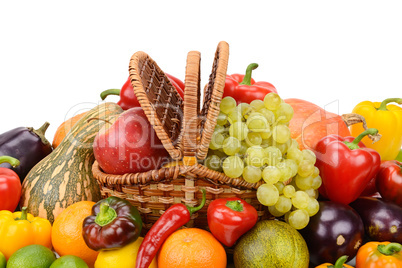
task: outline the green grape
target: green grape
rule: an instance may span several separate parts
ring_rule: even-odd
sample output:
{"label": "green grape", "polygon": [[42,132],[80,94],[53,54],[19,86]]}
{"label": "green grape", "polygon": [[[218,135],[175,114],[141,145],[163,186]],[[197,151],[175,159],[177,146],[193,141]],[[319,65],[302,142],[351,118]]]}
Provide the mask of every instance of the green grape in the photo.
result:
{"label": "green grape", "polygon": [[262,147],[265,149],[270,146],[272,145],[271,140],[269,139],[262,139],[262,141],[260,145]]}
{"label": "green grape", "polygon": [[299,147],[300,147],[298,143],[295,139],[291,139],[290,144],[288,148],[288,150],[291,149],[299,149]]}
{"label": "green grape", "polygon": [[248,148],[249,147],[245,141],[241,141],[241,146],[239,152],[239,154],[244,155],[245,155]]}
{"label": "green grape", "polygon": [[226,129],[225,127],[220,125],[216,125],[214,131],[214,132],[219,133],[225,133],[223,132],[227,131],[227,127]]}
{"label": "green grape", "polygon": [[300,209],[304,209],[307,208],[310,196],[309,198],[309,196],[306,192],[299,190],[298,191],[297,190],[292,198],[291,198],[293,206],[296,208]]}
{"label": "green grape", "polygon": [[245,181],[250,183],[254,183],[259,182],[262,176],[262,172],[260,168],[252,166],[246,166],[243,170],[243,176],[242,176]]}
{"label": "green grape", "polygon": [[311,218],[313,216],[319,211],[319,202],[314,198],[310,197],[308,205],[306,209],[306,210]]}
{"label": "green grape", "polygon": [[249,131],[246,124],[243,122],[235,122],[234,124],[230,125],[229,130],[229,132],[230,136],[234,137],[241,141],[243,141],[247,136]]}
{"label": "green grape", "polygon": [[290,225],[294,228],[298,230],[305,228],[308,225],[310,217],[307,211],[303,209],[298,209],[289,213],[287,220],[289,224]]}
{"label": "green grape", "polygon": [[221,160],[219,156],[215,155],[210,155],[206,157],[204,161],[204,165],[208,168],[216,171],[220,171],[222,170],[221,165]]}
{"label": "green grape", "polygon": [[262,139],[268,140],[272,135],[272,133],[270,128],[269,125],[266,129],[260,132],[258,132],[260,135]]}
{"label": "green grape", "polygon": [[264,181],[268,184],[273,184],[277,183],[280,179],[281,177],[281,173],[279,169],[277,167],[273,166],[268,166],[264,168],[262,172],[262,177]]}
{"label": "green grape", "polygon": [[253,147],[249,147],[246,151],[245,161],[247,165],[251,165],[256,167],[260,167],[263,166],[266,160],[266,153],[264,149],[260,146],[251,146]]}
{"label": "green grape", "polygon": [[254,112],[255,112],[254,108],[250,106],[249,106],[245,108],[242,112],[243,117],[246,119],[248,119],[249,116]]}
{"label": "green grape", "polygon": [[259,145],[262,143],[262,138],[260,134],[255,132],[249,132],[245,140],[247,145],[250,147],[254,146]]}
{"label": "green grape", "polygon": [[262,100],[256,99],[257,100],[253,100],[250,104],[250,106],[254,109],[252,110],[258,111],[264,108],[265,108],[264,103]]}
{"label": "green grape", "polygon": [[322,184],[322,179],[320,175],[318,175],[314,177],[312,176],[313,179],[312,180],[311,188],[315,190],[319,188]]}
{"label": "green grape", "polygon": [[225,139],[223,143],[222,148],[225,154],[226,154],[229,156],[234,155],[240,151],[241,146],[241,142],[237,139],[234,137],[229,137]]}
{"label": "green grape", "polygon": [[306,190],[312,188],[313,178],[311,176],[305,177],[303,177],[298,174],[295,178],[295,182],[297,186],[300,190]]}
{"label": "green grape", "polygon": [[222,99],[220,105],[220,111],[223,113],[228,115],[230,112],[236,108],[236,101],[233,97],[227,96]]}
{"label": "green grape", "polygon": [[305,150],[302,150],[303,160],[305,160],[313,164],[313,166],[316,162],[316,157],[315,153],[311,150],[307,149],[303,149]]}
{"label": "green grape", "polygon": [[314,171],[314,164],[307,160],[301,160],[298,167],[298,174],[303,177],[306,177],[311,176]]}
{"label": "green grape", "polygon": [[282,102],[282,100],[278,94],[276,93],[270,92],[272,93],[268,93],[264,98],[264,102],[265,108],[266,108],[271,111],[273,111],[277,110]]}
{"label": "green grape", "polygon": [[270,166],[276,166],[282,159],[282,155],[279,149],[273,146],[270,146],[264,149],[266,153],[267,157],[266,158],[266,164]]}
{"label": "green grape", "polygon": [[289,167],[285,161],[282,161],[275,166],[280,170],[281,174],[281,176],[280,181],[285,182],[291,179],[292,171],[290,165]]}
{"label": "green grape", "polygon": [[313,199],[317,199],[319,195],[319,194],[318,190],[312,189],[308,189],[303,191],[306,192],[309,196],[310,197],[315,198]]}
{"label": "green grape", "polygon": [[297,148],[292,147],[288,148],[288,149],[286,154],[288,159],[291,159],[295,160],[298,165],[299,165],[302,160],[303,156],[302,155],[302,151]]}
{"label": "green grape", "polygon": [[235,109],[229,113],[228,116],[228,120],[230,124],[234,124],[236,122],[241,122],[243,118],[242,114],[241,113],[238,109]]}
{"label": "green grape", "polygon": [[278,211],[274,205],[272,206],[268,206],[268,210],[271,215],[275,217],[280,217],[284,215],[284,213]]}
{"label": "green grape", "polygon": [[276,186],[279,192],[279,194],[283,194],[283,190],[285,186],[283,182],[278,182],[274,184],[275,188]]}
{"label": "green grape", "polygon": [[283,160],[290,169],[291,172],[290,177],[294,177],[297,174],[298,170],[298,166],[296,161],[292,159],[285,159]]}
{"label": "green grape", "polygon": [[260,114],[261,113],[253,112],[247,117],[246,124],[249,130],[256,132],[262,132],[269,128],[269,125],[265,117]]}
{"label": "green grape", "polygon": [[227,124],[228,120],[227,119],[227,115],[221,112],[218,115],[217,120],[217,124],[223,126],[226,124]]}
{"label": "green grape", "polygon": [[294,186],[292,185],[286,185],[285,187],[284,185],[283,191],[283,195],[288,198],[292,198],[295,194],[296,190]]}
{"label": "green grape", "polygon": [[223,134],[218,132],[213,132],[212,136],[211,137],[211,141],[209,145],[209,148],[213,150],[217,150],[221,148],[222,148],[223,143],[225,139],[225,138]]}
{"label": "green grape", "polygon": [[289,127],[285,125],[281,124],[279,125],[277,125],[273,128],[272,133],[273,140],[277,142],[278,143],[283,143],[287,142],[290,138],[291,137],[291,133]]}
{"label": "green grape", "polygon": [[289,140],[284,143],[279,143],[277,141],[275,145],[281,152],[283,156],[287,151],[291,143],[291,139],[287,139]]}
{"label": "green grape", "polygon": [[275,111],[274,113],[278,122],[279,123],[283,124],[288,122],[292,119],[294,112],[292,106],[284,102],[283,101]]}
{"label": "green grape", "polygon": [[276,210],[280,212],[281,213],[285,214],[287,212],[292,208],[292,204],[291,200],[283,195],[280,195],[276,204],[275,205]]}
{"label": "green grape", "polygon": [[245,111],[250,109],[250,104],[246,103],[241,103],[236,107],[236,111],[237,109],[241,114],[243,116],[245,112]]}
{"label": "green grape", "polygon": [[266,118],[268,123],[270,124],[268,125],[273,125],[275,122],[275,114],[271,111],[265,108],[261,109],[260,108],[259,113],[260,113]]}
{"label": "green grape", "polygon": [[237,178],[241,176],[243,172],[244,166],[242,159],[237,156],[228,156],[223,162],[222,167],[224,172],[226,176],[233,178]]}
{"label": "green grape", "polygon": [[263,184],[259,186],[256,193],[257,198],[260,203],[266,206],[271,206],[275,205],[278,200],[279,196],[279,192],[277,188],[274,185],[270,184]]}

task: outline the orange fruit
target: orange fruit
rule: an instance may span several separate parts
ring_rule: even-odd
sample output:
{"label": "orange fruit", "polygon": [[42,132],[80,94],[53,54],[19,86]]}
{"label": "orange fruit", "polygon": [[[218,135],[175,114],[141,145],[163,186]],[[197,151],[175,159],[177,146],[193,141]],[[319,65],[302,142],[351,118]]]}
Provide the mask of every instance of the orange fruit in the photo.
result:
{"label": "orange fruit", "polygon": [[68,255],[73,255],[81,258],[87,263],[89,267],[93,267],[99,252],[90,249],[86,244],[82,235],[82,225],[85,218],[91,214],[91,210],[95,202],[89,201],[80,201],[69,206],[57,216],[53,224],[51,237],[54,250],[61,256]]}
{"label": "orange fruit", "polygon": [[226,268],[227,260],[226,252],[220,243],[210,232],[197,228],[189,228],[187,229],[180,229],[169,236],[160,249],[158,257],[158,268],[170,268],[177,267],[184,268],[188,267],[195,268]]}
{"label": "orange fruit", "polygon": [[52,146],[54,148],[55,148],[59,145],[66,135],[71,129],[75,124],[77,122],[86,114],[85,112],[76,115],[71,118],[68,119],[59,126],[56,131],[53,139]]}

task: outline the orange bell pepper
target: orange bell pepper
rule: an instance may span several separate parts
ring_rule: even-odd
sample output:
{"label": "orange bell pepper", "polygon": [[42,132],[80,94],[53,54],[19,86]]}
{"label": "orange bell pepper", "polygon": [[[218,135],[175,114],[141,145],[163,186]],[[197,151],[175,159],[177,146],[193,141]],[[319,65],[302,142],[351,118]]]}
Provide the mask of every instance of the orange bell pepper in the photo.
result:
{"label": "orange bell pepper", "polygon": [[34,244],[42,245],[52,249],[51,236],[51,223],[46,219],[34,216],[26,211],[26,208],[23,208],[22,211],[12,213],[11,211],[5,210],[0,211],[0,252],[2,252],[8,260],[14,252],[23,247]]}
{"label": "orange bell pepper", "polygon": [[348,258],[348,256],[342,256],[334,263],[336,264],[325,263],[317,266],[314,268],[353,268],[355,267],[345,264],[344,264]]}
{"label": "orange bell pepper", "polygon": [[356,258],[356,268],[398,268],[402,267],[402,245],[398,243],[383,242],[379,242],[373,241],[374,242],[369,242],[360,247],[357,253]]}

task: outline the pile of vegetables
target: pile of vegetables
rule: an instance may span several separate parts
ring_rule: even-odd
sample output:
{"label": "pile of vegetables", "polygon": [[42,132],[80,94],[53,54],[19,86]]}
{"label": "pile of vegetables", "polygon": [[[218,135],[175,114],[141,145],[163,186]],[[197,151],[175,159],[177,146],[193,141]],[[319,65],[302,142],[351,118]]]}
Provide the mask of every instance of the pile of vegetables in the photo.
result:
{"label": "pile of vegetables", "polygon": [[[100,93],[103,100],[109,95],[121,95],[118,103],[103,103],[60,126],[51,144],[45,137],[47,122],[37,130],[24,127],[13,129],[0,135],[0,253],[7,261],[17,250],[33,244],[38,244],[53,250],[50,235],[53,222],[62,211],[74,203],[84,200],[95,201],[92,212],[83,222],[82,236],[89,248],[101,252],[113,252],[138,242],[136,268],[148,268],[167,238],[189,221],[192,214],[203,208],[207,210],[208,230],[230,253],[230,265],[241,267],[256,264],[266,267],[285,267],[297,263],[298,267],[402,267],[402,115],[402,98],[390,98],[380,102],[359,102],[352,112],[364,118],[365,124],[354,124],[348,127],[341,116],[328,112],[307,100],[281,99],[277,90],[271,83],[263,81],[255,82],[251,72],[259,66],[251,63],[244,74],[227,75],[220,113],[208,156],[204,164],[231,177],[240,177],[249,182],[263,181],[257,192],[258,201],[267,207],[272,217],[258,222],[257,210],[245,200],[238,198],[220,198],[206,205],[205,189],[201,189],[204,196],[197,207],[188,207],[180,203],[169,207],[142,238],[143,225],[139,210],[127,200],[114,196],[102,199],[99,187],[92,174],[92,165],[96,159],[103,170],[111,174],[134,173],[157,169],[170,159],[158,138],[151,143],[140,143],[142,135],[156,136],[152,127],[147,120],[128,80],[121,89],[110,89]],[[185,88],[183,82],[168,74],[170,81],[182,98]],[[144,164],[143,159],[151,161],[148,165]],[[378,137],[373,144],[372,137]]]}

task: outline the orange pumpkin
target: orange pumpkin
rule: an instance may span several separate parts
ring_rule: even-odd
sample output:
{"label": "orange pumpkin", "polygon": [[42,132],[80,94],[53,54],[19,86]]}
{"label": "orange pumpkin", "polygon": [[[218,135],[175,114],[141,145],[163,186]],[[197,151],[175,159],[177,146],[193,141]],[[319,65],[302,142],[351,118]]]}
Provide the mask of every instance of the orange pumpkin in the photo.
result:
{"label": "orange pumpkin", "polygon": [[53,139],[52,146],[54,148],[55,148],[59,145],[66,135],[71,129],[75,124],[77,122],[83,117],[86,112],[75,115],[71,118],[68,119],[60,125],[57,129]]}
{"label": "orange pumpkin", "polygon": [[327,135],[334,134],[342,136],[352,136],[347,126],[340,115],[327,111],[315,104],[304,100],[292,98],[293,99],[285,99],[285,102],[291,105],[294,111],[294,115],[289,124],[289,127],[291,131],[291,137],[299,143],[300,149],[309,149],[314,151],[316,145],[319,140]]}

